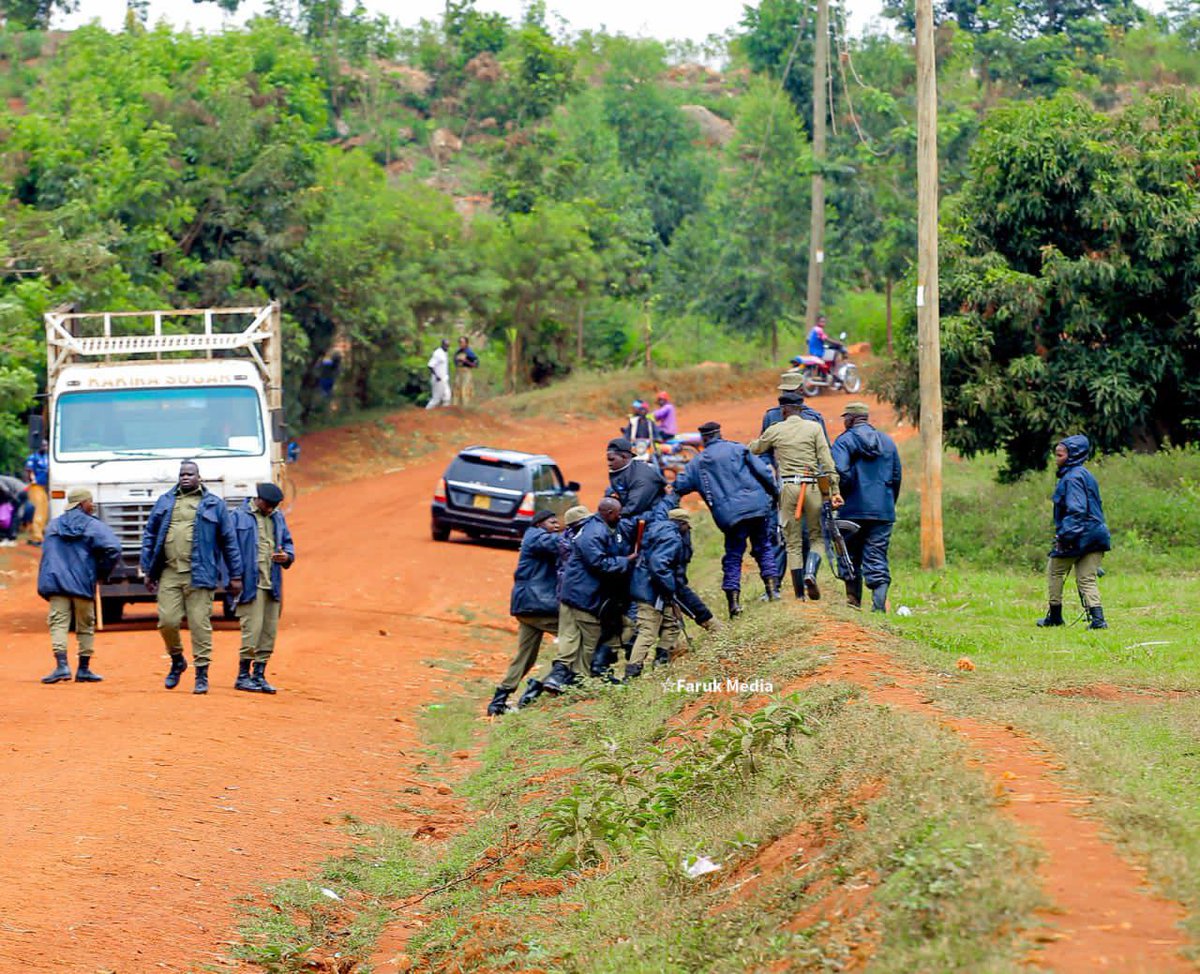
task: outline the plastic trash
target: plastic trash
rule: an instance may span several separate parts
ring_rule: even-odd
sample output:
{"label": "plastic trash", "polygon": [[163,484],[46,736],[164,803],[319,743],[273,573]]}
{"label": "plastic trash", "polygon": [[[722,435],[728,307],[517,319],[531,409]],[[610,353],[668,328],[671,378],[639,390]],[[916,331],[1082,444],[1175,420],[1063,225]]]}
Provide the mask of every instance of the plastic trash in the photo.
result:
{"label": "plastic trash", "polygon": [[896,615],[903,617],[907,617],[912,615],[913,613],[912,609],[907,606],[901,605],[896,611]]}
{"label": "plastic trash", "polygon": [[324,887],[320,887],[320,893],[329,899],[340,902],[342,899],[336,892],[331,889]]}
{"label": "plastic trash", "polygon": [[692,858],[685,859],[682,864],[683,871],[688,878],[698,878],[704,875],[720,870],[722,867],[707,856],[700,856]]}

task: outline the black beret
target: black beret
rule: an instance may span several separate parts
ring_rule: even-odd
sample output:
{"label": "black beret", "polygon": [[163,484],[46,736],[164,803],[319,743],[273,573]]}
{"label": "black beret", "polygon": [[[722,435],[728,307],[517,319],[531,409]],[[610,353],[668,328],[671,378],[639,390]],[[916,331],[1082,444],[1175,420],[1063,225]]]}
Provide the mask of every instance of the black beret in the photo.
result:
{"label": "black beret", "polygon": [[615,452],[632,454],[633,450],[631,442],[627,438],[619,437],[609,441],[606,448]]}
{"label": "black beret", "polygon": [[781,394],[778,398],[779,405],[800,406],[805,404],[805,398],[803,395],[796,392],[789,392]]}
{"label": "black beret", "polygon": [[277,506],[284,500],[284,493],[278,486],[273,483],[261,483],[256,486],[256,493],[259,498],[268,504]]}
{"label": "black beret", "polygon": [[721,428],[720,424],[713,421],[709,421],[699,426],[698,429],[702,436],[707,436],[719,432]]}
{"label": "black beret", "polygon": [[551,518],[556,516],[554,511],[547,510],[541,510],[534,514],[531,520],[531,525],[536,526]]}

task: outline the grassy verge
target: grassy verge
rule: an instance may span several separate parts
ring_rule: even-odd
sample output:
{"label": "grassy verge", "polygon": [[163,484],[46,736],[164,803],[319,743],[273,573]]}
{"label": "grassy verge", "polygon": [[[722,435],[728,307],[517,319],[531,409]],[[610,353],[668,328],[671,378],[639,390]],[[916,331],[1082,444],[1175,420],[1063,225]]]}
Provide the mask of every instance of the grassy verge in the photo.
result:
{"label": "grassy verge", "polygon": [[[851,686],[804,686],[829,651],[818,627],[784,608],[754,604],[737,628],[698,638],[694,651],[667,671],[673,681],[758,680],[760,692],[698,694],[654,672],[630,687],[595,684],[488,725],[478,768],[458,789],[477,811],[472,827],[444,843],[415,842],[392,831],[350,825],[361,847],[305,884],[285,884],[248,916],[241,954],[276,972],[297,970],[336,953],[362,960],[386,910],[421,920],[405,951],[412,971],[524,969],[600,972],[834,970],[866,960],[875,971],[947,970],[1016,971],[1022,946],[1014,938],[1038,899],[1031,853],[996,812],[991,785],[965,763],[957,737],[919,717],[868,704]],[[460,745],[463,713],[439,709],[424,721],[434,750]],[[720,868],[705,876],[687,876],[703,857]],[[716,550],[710,532],[701,537],[702,559]],[[470,704],[477,714],[487,691],[481,683]]]}
{"label": "grassy verge", "polygon": [[[1188,929],[1193,942],[1200,942],[1200,846],[1200,745],[1200,572],[1196,572],[1200,526],[1200,453],[1191,449],[1155,455],[1114,457],[1092,466],[1101,484],[1114,543],[1100,585],[1110,630],[1089,632],[1082,621],[1061,629],[1037,629],[1033,623],[1045,610],[1044,558],[1050,536],[1048,499],[1054,480],[1049,472],[1008,486],[994,483],[994,459],[946,464],[948,570],[933,576],[915,571],[916,497],[907,497],[897,530],[893,605],[906,604],[914,610],[911,617],[889,617],[885,629],[907,638],[898,649],[935,672],[952,671],[958,658],[967,655],[976,666],[969,680],[930,681],[930,693],[946,708],[1013,724],[1027,730],[1063,758],[1066,775],[1080,788],[1096,796],[1094,807],[1119,843],[1148,865],[1151,877],[1165,893],[1184,902],[1193,916]],[[1081,613],[1071,581],[1064,600],[1068,621]]]}

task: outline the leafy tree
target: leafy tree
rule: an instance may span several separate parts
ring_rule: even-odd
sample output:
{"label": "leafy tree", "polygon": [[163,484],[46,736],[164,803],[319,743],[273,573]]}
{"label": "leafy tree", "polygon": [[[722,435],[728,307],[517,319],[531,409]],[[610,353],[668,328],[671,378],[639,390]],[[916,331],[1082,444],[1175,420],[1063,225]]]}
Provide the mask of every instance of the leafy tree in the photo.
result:
{"label": "leafy tree", "polygon": [[[1115,115],[1099,113],[1075,95],[1002,108],[990,116],[972,154],[972,175],[953,220],[953,238],[942,259],[943,378],[947,443],[967,455],[998,449],[1006,453],[1008,478],[1043,466],[1054,443],[1065,434],[1084,431],[1101,450],[1150,449],[1197,438],[1195,417],[1200,409],[1200,176],[1200,97],[1176,89],[1146,97]],[[917,401],[915,355],[910,334],[890,396],[911,414]]]}

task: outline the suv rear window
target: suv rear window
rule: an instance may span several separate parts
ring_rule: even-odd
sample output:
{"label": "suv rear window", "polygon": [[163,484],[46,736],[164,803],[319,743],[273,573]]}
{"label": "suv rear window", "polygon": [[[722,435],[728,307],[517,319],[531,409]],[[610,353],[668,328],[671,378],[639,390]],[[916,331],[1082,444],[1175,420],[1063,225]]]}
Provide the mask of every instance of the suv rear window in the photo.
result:
{"label": "suv rear window", "polygon": [[479,483],[492,487],[519,490],[527,490],[529,486],[529,470],[525,465],[495,461],[489,461],[474,457],[458,456],[451,464],[446,474],[446,480],[473,483]]}

